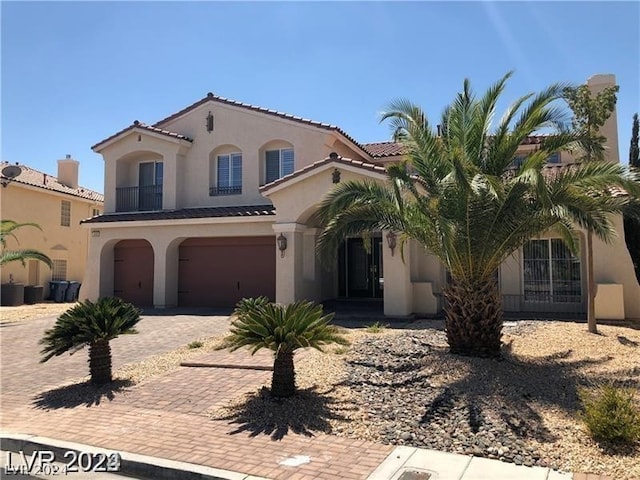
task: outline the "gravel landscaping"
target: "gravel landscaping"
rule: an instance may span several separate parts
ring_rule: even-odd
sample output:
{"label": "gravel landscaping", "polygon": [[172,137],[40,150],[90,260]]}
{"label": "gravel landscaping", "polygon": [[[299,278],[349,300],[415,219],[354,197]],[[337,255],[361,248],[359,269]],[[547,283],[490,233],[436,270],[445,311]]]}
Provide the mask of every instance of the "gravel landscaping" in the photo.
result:
{"label": "gravel landscaping", "polygon": [[48,316],[58,316],[68,309],[74,306],[76,303],[61,303],[45,302],[39,304],[15,306],[4,306],[0,307],[0,322],[5,323],[36,319]]}
{"label": "gravel landscaping", "polygon": [[262,392],[238,399],[227,408],[212,412],[214,418],[243,423],[254,431],[271,432],[275,431],[322,432],[397,445],[407,445],[503,460],[517,464],[547,466],[559,470],[606,474],[622,480],[640,478],[640,449],[631,447],[612,449],[600,446],[591,440],[577,415],[580,409],[577,390],[609,381],[639,389],[640,385],[640,329],[627,326],[599,325],[600,335],[589,334],[584,324],[565,322],[520,321],[506,324],[504,331],[504,359],[494,360],[449,355],[441,321],[424,321],[412,324],[411,329],[395,330],[389,328],[378,334],[357,330],[349,334],[353,344],[346,353],[338,347],[330,348],[328,353],[312,352],[297,362],[297,383],[303,394],[294,400],[274,401]]}

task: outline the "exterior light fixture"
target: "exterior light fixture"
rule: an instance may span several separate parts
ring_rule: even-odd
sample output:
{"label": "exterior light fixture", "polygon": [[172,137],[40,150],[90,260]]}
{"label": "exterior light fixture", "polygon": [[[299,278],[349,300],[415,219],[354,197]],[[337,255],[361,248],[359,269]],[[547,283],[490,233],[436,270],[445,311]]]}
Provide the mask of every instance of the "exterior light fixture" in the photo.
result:
{"label": "exterior light fixture", "polygon": [[340,172],[336,167],[332,173],[332,182],[335,184],[339,183],[341,178],[341,174]]}
{"label": "exterior light fixture", "polygon": [[281,258],[283,258],[284,257],[284,253],[287,248],[287,238],[282,234],[284,233],[280,233],[280,234],[277,238],[277,245],[279,250],[281,254]]}
{"label": "exterior light fixture", "polygon": [[390,250],[391,250],[391,255],[393,256],[394,255],[394,251],[396,247],[397,243],[397,238],[396,234],[392,231],[389,231],[386,236],[387,243]]}
{"label": "exterior light fixture", "polygon": [[208,115],[206,118],[206,126],[207,132],[211,133],[213,131],[214,127],[214,118],[210,110],[208,113]]}

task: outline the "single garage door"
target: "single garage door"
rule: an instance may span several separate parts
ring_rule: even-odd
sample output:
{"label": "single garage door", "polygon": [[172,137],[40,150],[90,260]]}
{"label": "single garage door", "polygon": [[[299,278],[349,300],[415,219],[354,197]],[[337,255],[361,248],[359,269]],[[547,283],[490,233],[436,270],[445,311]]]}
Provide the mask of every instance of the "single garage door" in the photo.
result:
{"label": "single garage door", "polygon": [[114,248],[114,296],[119,297],[128,302],[141,307],[153,306],[154,253],[152,247],[148,241],[140,239],[141,240],[124,240],[117,243]]}
{"label": "single garage door", "polygon": [[232,307],[242,298],[249,297],[266,296],[272,300],[275,300],[275,261],[276,255],[275,236],[262,237],[196,238],[184,240],[179,249],[178,302],[180,306],[206,307]]}

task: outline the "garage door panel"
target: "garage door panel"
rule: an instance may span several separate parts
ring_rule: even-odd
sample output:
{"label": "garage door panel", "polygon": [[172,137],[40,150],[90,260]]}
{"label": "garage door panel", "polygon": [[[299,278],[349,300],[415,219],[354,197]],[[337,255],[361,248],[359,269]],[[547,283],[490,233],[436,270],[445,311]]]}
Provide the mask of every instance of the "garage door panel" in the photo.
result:
{"label": "garage door panel", "polygon": [[232,307],[242,298],[264,295],[273,300],[275,296],[275,239],[271,237],[236,237],[220,239],[188,239],[179,248],[179,279],[178,296],[179,304],[183,306],[201,306]]}

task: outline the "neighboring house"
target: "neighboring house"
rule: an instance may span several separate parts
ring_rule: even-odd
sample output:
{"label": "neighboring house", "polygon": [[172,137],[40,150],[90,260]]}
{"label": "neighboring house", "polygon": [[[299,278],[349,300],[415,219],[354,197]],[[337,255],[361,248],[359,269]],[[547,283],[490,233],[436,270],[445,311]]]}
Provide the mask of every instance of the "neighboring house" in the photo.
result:
{"label": "neighboring house", "polygon": [[[45,297],[49,292],[49,280],[65,280],[83,282],[86,265],[89,232],[79,224],[82,219],[99,215],[103,212],[103,194],[78,186],[79,163],[68,155],[64,160],[58,160],[58,177],[31,168],[26,165],[16,164],[20,169],[19,175],[11,179],[0,174],[1,189],[0,187],[1,218],[13,220],[20,223],[34,222],[41,226],[42,231],[31,227],[25,227],[16,232],[17,239],[7,238],[7,249],[33,248],[49,256],[53,262],[53,269],[39,261],[27,260],[25,267],[18,261],[3,265],[1,275],[2,283],[14,282],[29,285],[43,285]],[[8,166],[8,162],[1,162],[0,171]]]}
{"label": "neighboring house", "polygon": [[[320,201],[336,182],[357,179],[385,180],[385,163],[402,160],[402,146],[393,142],[360,144],[336,126],[309,120],[208,94],[205,98],[152,125],[136,122],[92,147],[105,161],[105,214],[83,222],[91,232],[90,256],[84,293],[89,298],[115,294],[142,306],[232,306],[242,297],[265,295],[279,302],[357,297],[382,299],[386,315],[402,316],[414,313],[435,314],[442,306],[438,295],[448,276],[438,260],[413,242],[404,252],[404,263],[397,249],[392,250],[385,232],[373,232],[371,249],[365,249],[361,238],[348,238],[336,254],[336,266],[331,272],[321,267],[314,252],[320,229],[311,220]],[[558,239],[547,237],[533,240],[502,267],[499,276],[507,310],[584,311],[586,304],[586,280],[584,254],[574,259]],[[597,283],[615,284],[598,302],[600,317],[640,316],[640,292],[623,238],[607,246],[598,241],[594,247]],[[602,130],[609,139],[609,160],[618,162],[616,113]],[[572,161],[569,153],[550,158],[549,168],[558,168]],[[589,80],[595,87],[616,81],[612,76],[596,76]],[[522,152],[535,148],[541,137],[532,137],[522,147]]]}

